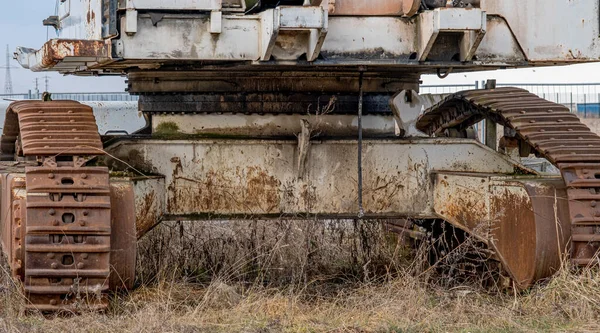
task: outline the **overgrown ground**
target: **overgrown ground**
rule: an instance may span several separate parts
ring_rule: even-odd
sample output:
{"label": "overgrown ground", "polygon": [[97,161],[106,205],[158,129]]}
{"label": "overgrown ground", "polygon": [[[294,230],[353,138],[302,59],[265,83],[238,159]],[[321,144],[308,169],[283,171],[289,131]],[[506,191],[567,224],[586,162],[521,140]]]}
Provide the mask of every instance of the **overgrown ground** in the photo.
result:
{"label": "overgrown ground", "polygon": [[600,331],[600,277],[592,271],[574,274],[565,269],[553,278],[527,292],[518,294],[481,289],[478,283],[448,283],[447,277],[421,264],[424,255],[406,250],[403,242],[382,232],[379,224],[350,222],[326,225],[308,221],[244,222],[213,224],[168,224],[156,230],[140,244],[139,264],[140,286],[130,294],[113,295],[108,313],[86,313],[76,316],[57,316],[50,318],[37,314],[24,315],[21,310],[24,301],[4,273],[1,290],[0,330],[11,332],[349,332],[419,332],[548,331],[589,332]]}

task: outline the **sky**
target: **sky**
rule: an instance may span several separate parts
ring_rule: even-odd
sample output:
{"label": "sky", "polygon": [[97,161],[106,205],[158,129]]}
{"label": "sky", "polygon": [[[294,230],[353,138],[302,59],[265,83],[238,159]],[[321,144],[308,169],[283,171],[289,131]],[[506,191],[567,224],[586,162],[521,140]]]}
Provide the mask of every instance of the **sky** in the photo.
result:
{"label": "sky", "polygon": [[[56,0],[0,0],[1,7],[0,16],[0,66],[4,66],[6,45],[10,45],[11,54],[18,46],[22,46],[39,49],[48,38],[55,38],[56,34],[52,28],[48,29],[42,25],[42,20],[55,13]],[[500,83],[591,83],[600,82],[600,64],[586,64],[561,67],[494,71],[452,74],[442,81],[435,76],[423,76],[423,84],[472,84],[476,81],[495,79]],[[83,77],[63,76],[54,72],[40,73],[35,73],[25,69],[21,69],[17,61],[11,60],[11,66],[18,67],[12,69],[13,91],[17,93],[24,93],[35,88],[35,78],[39,80],[40,90],[44,90],[45,80],[44,76],[48,76],[49,90],[53,92],[121,92],[125,89],[124,77]],[[5,90],[4,70],[0,68],[0,94]]]}
{"label": "sky", "polygon": [[[38,49],[47,41],[47,31],[50,38],[57,38],[53,28],[48,29],[42,25],[42,21],[49,16],[55,14],[56,0],[0,0],[0,67],[5,66],[6,45],[8,44],[12,55],[17,46],[23,46]],[[44,91],[45,80],[44,76],[48,76],[49,91],[54,92],[123,92],[126,86],[122,77],[81,77],[65,76],[52,72],[39,72],[35,73],[21,67],[15,60],[11,60],[11,66],[19,68],[11,68],[14,93],[24,93],[35,88],[35,78],[39,79],[40,91]],[[5,70],[0,68],[0,94],[4,93],[5,81]]]}

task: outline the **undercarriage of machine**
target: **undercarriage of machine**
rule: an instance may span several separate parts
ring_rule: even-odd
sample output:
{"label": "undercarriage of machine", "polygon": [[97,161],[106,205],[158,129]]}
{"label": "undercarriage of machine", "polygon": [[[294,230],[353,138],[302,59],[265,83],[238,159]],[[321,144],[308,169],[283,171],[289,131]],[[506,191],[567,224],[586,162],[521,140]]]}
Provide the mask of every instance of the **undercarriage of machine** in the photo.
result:
{"label": "undercarriage of machine", "polygon": [[[100,136],[91,108],[72,101],[20,101],[8,107],[2,139],[2,247],[15,278],[21,281],[32,308],[47,310],[74,309],[84,302],[94,308],[107,307],[103,291],[133,286],[137,240],[161,222],[245,219],[386,219],[395,229],[416,236],[412,221],[426,221],[421,225],[443,240],[446,235],[438,223],[443,220],[462,233],[473,235],[487,250],[485,259],[501,265],[518,290],[555,273],[568,260],[579,266],[594,264],[600,244],[597,204],[600,168],[600,139],[563,106],[539,98],[522,90],[505,88],[468,91],[447,96],[419,95],[420,76],[428,73],[444,77],[453,72],[568,64],[599,61],[600,53],[598,1],[488,0],[439,1],[435,0],[304,0],[300,1],[234,0],[67,0],[58,2],[58,14],[43,21],[60,35],[39,49],[19,48],[14,57],[27,69],[85,76],[125,75],[129,92],[139,96],[139,116],[147,121],[146,127],[118,136],[119,124]],[[542,174],[523,165],[519,157],[534,154],[555,164],[563,175]],[[472,125],[486,121],[486,145],[474,139]],[[498,143],[495,126],[504,126],[504,136]],[[560,21],[575,23],[546,31]]]}

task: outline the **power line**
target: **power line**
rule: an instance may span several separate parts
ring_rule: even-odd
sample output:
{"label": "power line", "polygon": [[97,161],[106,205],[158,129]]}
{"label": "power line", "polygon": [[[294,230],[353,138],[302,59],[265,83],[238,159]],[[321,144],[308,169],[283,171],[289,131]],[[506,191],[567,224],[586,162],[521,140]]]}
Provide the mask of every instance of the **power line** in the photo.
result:
{"label": "power line", "polygon": [[0,67],[0,69],[5,69],[5,82],[4,93],[9,95],[13,94],[13,86],[11,72],[11,68],[17,68],[19,67],[11,66],[10,63],[11,58],[10,55],[10,48],[8,44],[7,43],[6,50],[6,61],[4,66]]}

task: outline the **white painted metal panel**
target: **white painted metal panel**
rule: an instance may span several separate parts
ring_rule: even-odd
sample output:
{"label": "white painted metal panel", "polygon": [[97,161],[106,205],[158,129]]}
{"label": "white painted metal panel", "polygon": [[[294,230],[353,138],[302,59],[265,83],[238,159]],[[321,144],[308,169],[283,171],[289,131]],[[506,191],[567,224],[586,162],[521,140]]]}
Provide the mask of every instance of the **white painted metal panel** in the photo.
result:
{"label": "white painted metal panel", "polygon": [[138,26],[138,32],[132,36],[123,35],[120,42],[122,48],[117,47],[117,52],[121,57],[135,59],[175,59],[208,60],[257,60],[260,55],[260,44],[258,40],[259,36],[260,22],[257,18],[246,18],[228,17],[223,19],[221,33],[216,36],[211,33],[209,15],[203,18],[180,20],[167,18],[161,21],[156,28],[148,15],[139,15]]}
{"label": "white painted metal panel", "polygon": [[533,61],[567,61],[571,62],[595,60],[600,59],[599,20],[599,0],[556,0],[552,1],[542,0],[483,0],[480,7],[490,15],[498,15],[506,21],[514,33],[528,60]]}
{"label": "white painted metal panel", "polygon": [[102,0],[67,0],[63,2],[59,2],[58,13],[60,24],[59,28],[57,32],[60,38],[67,39],[102,40]]}
{"label": "white painted metal panel", "polygon": [[221,0],[171,0],[167,1],[163,0],[127,0],[126,8],[145,9],[188,10],[206,10],[208,11],[221,9]]}

